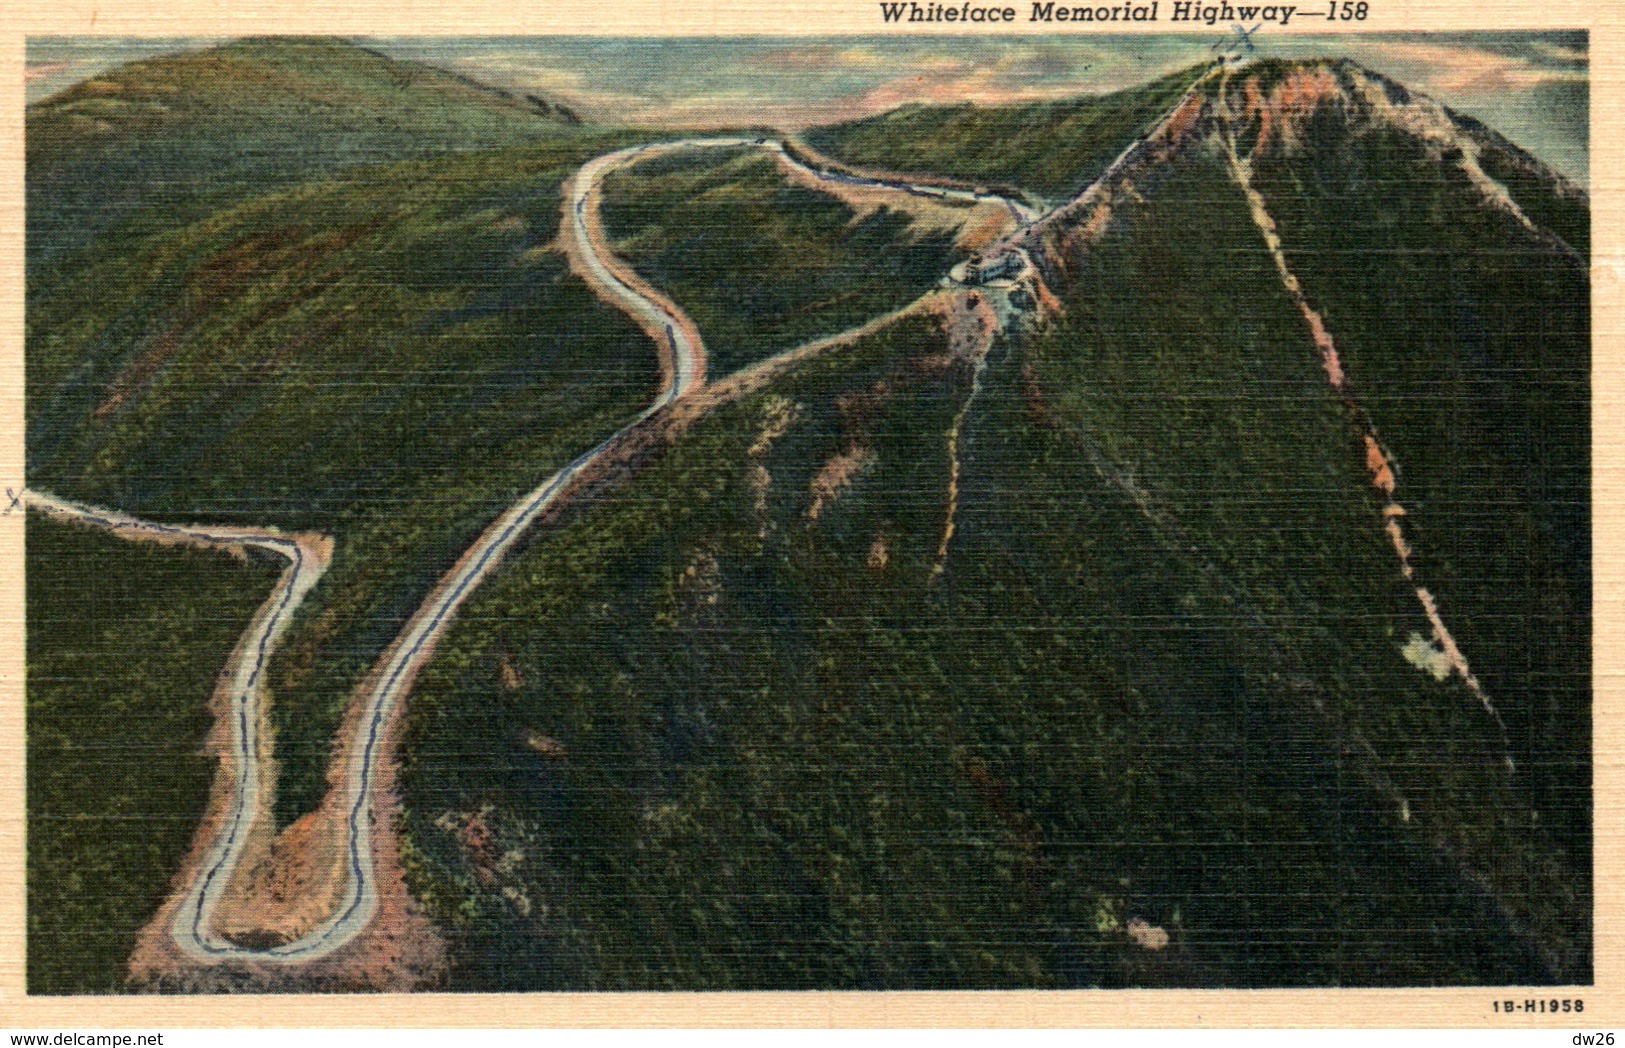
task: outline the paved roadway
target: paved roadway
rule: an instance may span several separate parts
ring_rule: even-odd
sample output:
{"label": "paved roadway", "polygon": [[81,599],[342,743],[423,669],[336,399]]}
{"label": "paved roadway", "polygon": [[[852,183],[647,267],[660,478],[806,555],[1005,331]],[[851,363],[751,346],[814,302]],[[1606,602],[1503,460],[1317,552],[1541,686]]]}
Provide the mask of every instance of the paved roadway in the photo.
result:
{"label": "paved roadway", "polygon": [[133,540],[148,540],[240,549],[258,548],[285,560],[288,565],[241,637],[228,662],[230,723],[235,781],[231,807],[195,881],[189,886],[175,921],[176,938],[204,957],[247,952],[209,933],[213,910],[245,847],[249,829],[260,810],[259,696],[267,662],[301,602],[328,566],[323,541],[313,536],[287,535],[266,529],[229,526],[160,524],[30,490],[23,497],[29,506],[52,517],[88,524]]}

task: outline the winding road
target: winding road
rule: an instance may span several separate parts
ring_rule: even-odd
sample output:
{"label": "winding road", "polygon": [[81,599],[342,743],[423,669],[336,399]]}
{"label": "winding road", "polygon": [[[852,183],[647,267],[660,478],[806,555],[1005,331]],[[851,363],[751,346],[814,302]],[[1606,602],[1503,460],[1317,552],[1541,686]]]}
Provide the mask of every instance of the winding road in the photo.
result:
{"label": "winding road", "polygon": [[345,762],[343,834],[347,880],[338,905],[326,919],[295,940],[272,946],[246,946],[218,935],[213,918],[233,880],[256,822],[265,817],[259,730],[266,665],[299,606],[326,568],[330,544],[321,536],[291,536],[267,529],[154,523],[30,490],[26,503],[41,513],[102,528],[136,540],[179,542],[219,548],[259,549],[284,559],[288,566],[232,652],[228,689],[233,787],[229,808],[199,870],[175,907],[170,933],[188,958],[207,964],[239,960],[286,965],[308,963],[342,948],[367,927],[379,905],[372,843],[374,789],[391,720],[459,608],[544,512],[557,503],[579,477],[641,424],[704,386],[706,366],[704,343],[690,317],[612,253],[598,213],[603,180],[617,170],[663,154],[690,149],[759,147],[775,154],[778,162],[832,186],[844,185],[1006,206],[1018,227],[1030,226],[1038,214],[1025,205],[986,191],[914,183],[805,163],[776,138],[710,137],[638,146],[600,156],[586,163],[565,186],[559,245],[595,291],[638,323],[653,339],[661,357],[663,386],[649,405],[624,425],[545,480],[502,514],[443,576],[382,656],[358,698],[360,716],[353,737],[340,759]]}
{"label": "winding road", "polygon": [[[607,290],[624,310],[660,333],[656,338],[668,381],[651,403],[630,421],[552,475],[502,514],[441,579],[384,654],[367,690],[359,698],[363,715],[346,757],[345,845],[348,885],[337,910],[310,932],[293,941],[259,950],[221,939],[211,929],[209,916],[228,884],[242,849],[219,848],[219,857],[194,884],[176,918],[173,934],[181,947],[194,957],[216,959],[235,957],[301,963],[324,956],[352,940],[371,920],[377,902],[371,841],[373,784],[377,774],[382,736],[390,718],[463,603],[542,513],[554,504],[582,472],[641,423],[696,388],[704,378],[704,348],[692,323],[675,304],[624,275],[621,264],[601,251],[596,203],[601,179],[618,166],[618,153],[591,161],[570,183],[563,236],[573,239],[601,289]],[[233,697],[241,722],[252,719],[246,710],[258,697],[247,690]],[[259,817],[239,791],[240,818]],[[238,763],[252,758],[254,751],[238,745]],[[255,778],[239,772],[239,782]]]}
{"label": "winding road", "polygon": [[227,699],[235,780],[230,809],[204,863],[204,872],[193,882],[179,911],[177,940],[181,921],[191,922],[193,942],[209,954],[235,949],[205,934],[215,904],[245,850],[249,829],[261,812],[260,751],[259,729],[261,688],[266,664],[301,603],[326,570],[331,544],[317,535],[286,535],[275,530],[229,526],[160,524],[30,490],[23,495],[27,506],[50,517],[93,526],[133,541],[153,541],[233,550],[260,549],[288,562],[270,594],[257,611],[227,662]]}

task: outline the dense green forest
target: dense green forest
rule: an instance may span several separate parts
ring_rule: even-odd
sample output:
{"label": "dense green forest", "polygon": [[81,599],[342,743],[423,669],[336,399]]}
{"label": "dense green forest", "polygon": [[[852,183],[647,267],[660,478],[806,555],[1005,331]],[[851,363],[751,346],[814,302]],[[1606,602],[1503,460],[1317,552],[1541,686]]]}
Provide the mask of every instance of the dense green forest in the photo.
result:
{"label": "dense green forest", "polygon": [[952,231],[914,229],[908,215],[881,207],[861,217],[829,195],[788,183],[773,160],[752,149],[718,157],[715,149],[644,162],[606,181],[603,215],[618,255],[680,305],[696,322],[706,341],[709,375],[714,378],[807,341],[857,325],[907,303],[935,284],[955,260]]}
{"label": "dense green forest", "polygon": [[215,769],[202,750],[213,720],[207,702],[228,656],[279,573],[281,564],[237,561],[225,554],[128,542],[96,531],[31,515],[27,521],[27,777],[28,991],[37,995],[121,992],[136,934],[159,907],[196,831]]}
{"label": "dense green forest", "polygon": [[67,256],[94,243],[102,254],[113,244],[129,246],[274,188],[319,178],[346,181],[368,167],[455,152],[475,151],[567,136],[578,121],[542,100],[517,97],[426,65],[399,61],[341,40],[307,37],[237,40],[213,48],[131,62],[28,107],[27,118],[29,264],[74,266]]}

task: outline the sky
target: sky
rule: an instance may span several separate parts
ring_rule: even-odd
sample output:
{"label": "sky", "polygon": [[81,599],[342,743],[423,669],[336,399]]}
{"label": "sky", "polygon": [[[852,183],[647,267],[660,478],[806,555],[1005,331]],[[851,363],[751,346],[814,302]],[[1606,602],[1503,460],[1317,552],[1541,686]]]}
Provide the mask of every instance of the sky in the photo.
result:
{"label": "sky", "polygon": [[[791,129],[879,113],[908,103],[998,103],[1068,97],[1131,86],[1206,59],[1226,33],[1128,36],[1075,32],[1045,35],[647,38],[540,37],[522,38],[370,38],[365,43],[391,54],[442,66],[490,83],[556,99],[594,120],[626,124],[697,128],[766,124]],[[1264,29],[1253,36],[1260,57],[1346,56],[1487,123],[1577,181],[1588,182],[1588,51],[1585,33],[1362,34],[1344,35],[1274,34]],[[211,46],[212,39],[32,39],[27,48],[28,98],[35,101],[121,63],[162,53]]]}

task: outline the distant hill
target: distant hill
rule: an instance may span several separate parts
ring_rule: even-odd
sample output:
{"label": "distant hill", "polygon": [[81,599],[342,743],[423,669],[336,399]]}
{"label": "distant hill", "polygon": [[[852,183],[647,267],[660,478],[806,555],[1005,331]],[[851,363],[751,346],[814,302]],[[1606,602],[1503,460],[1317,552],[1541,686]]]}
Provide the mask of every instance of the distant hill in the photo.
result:
{"label": "distant hill", "polygon": [[1062,199],[1082,190],[1128,145],[1164,116],[1203,71],[1198,67],[1182,70],[1146,84],[1111,93],[1053,101],[994,106],[975,105],[909,105],[874,117],[807,130],[801,137],[820,151],[850,163],[916,174],[930,174],[1016,186],[1050,199]]}
{"label": "distant hill", "polygon": [[423,64],[399,60],[338,40],[318,38],[244,39],[212,49],[132,62],[28,107],[26,129],[29,255],[32,262],[81,246],[103,231],[121,228],[131,236],[177,224],[259,191],[355,165],[376,165],[448,152],[489,148],[558,135],[579,122],[571,111],[542,98],[520,97]]}

